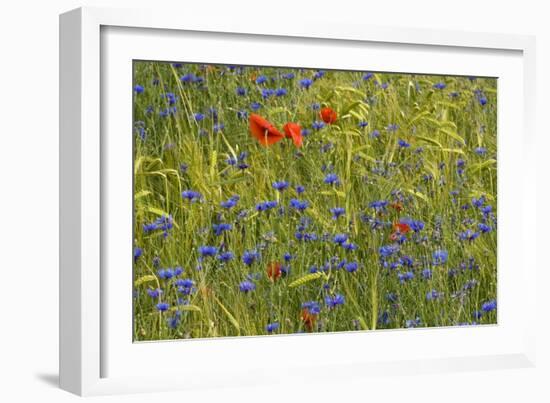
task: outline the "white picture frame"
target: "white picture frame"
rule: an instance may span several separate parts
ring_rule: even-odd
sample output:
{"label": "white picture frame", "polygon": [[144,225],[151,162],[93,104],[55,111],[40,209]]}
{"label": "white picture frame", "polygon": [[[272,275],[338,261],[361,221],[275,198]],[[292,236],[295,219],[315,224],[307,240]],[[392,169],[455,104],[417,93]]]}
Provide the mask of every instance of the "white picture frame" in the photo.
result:
{"label": "white picture frame", "polygon": [[[535,39],[528,36],[335,24],[318,21],[284,22],[223,20],[204,16],[185,16],[147,10],[125,10],[98,8],[80,8],[60,16],[60,384],[62,388],[80,395],[142,392],[264,383],[295,382],[324,379],[323,372],[337,368],[339,379],[383,373],[402,374],[428,372],[506,368],[533,366],[535,361],[534,328],[530,316],[535,310],[536,266],[525,235],[535,226],[535,212],[527,206],[528,195],[534,191],[534,153]],[[427,57],[410,60],[411,69],[431,73],[441,72],[445,58],[470,57],[480,72],[502,72],[506,84],[499,89],[499,125],[506,123],[502,137],[499,129],[499,205],[499,213],[505,223],[499,225],[499,326],[481,328],[421,329],[412,331],[363,332],[329,335],[234,339],[133,344],[127,337],[128,309],[124,297],[113,296],[113,289],[124,285],[125,276],[113,277],[105,270],[113,256],[105,239],[120,243],[105,213],[116,206],[114,193],[127,178],[118,179],[109,171],[111,150],[125,150],[127,143],[119,143],[109,136],[115,126],[132,115],[125,100],[118,104],[127,117],[113,118],[107,107],[117,100],[116,89],[131,79],[119,61],[144,56],[157,60],[185,60],[185,55],[172,57],[160,48],[153,50],[147,39],[175,44],[186,38],[186,33],[192,33],[190,49],[196,50],[192,61],[197,61],[206,52],[211,63],[271,64],[273,59],[256,57],[246,59],[236,45],[232,54],[221,51],[214,55],[207,48],[223,41],[250,40],[248,45],[295,46],[320,45],[333,50],[368,47],[382,53],[382,59],[371,63],[371,69],[397,71],[399,64],[391,65],[401,52],[419,52]],[[365,347],[366,358],[360,353],[316,362],[314,349],[329,345],[344,356],[366,340],[372,347]],[[135,367],[136,360],[146,366],[152,355],[169,370],[157,376]],[[520,149],[524,168],[519,173],[507,165],[507,150]],[[382,353],[382,346],[401,343],[419,345],[416,355],[398,347],[392,352]],[[277,379],[261,371],[265,359],[282,370]],[[186,348],[186,366],[193,364],[193,373],[169,358],[182,353]],[[365,66],[363,60],[352,66],[349,57],[328,67],[339,68]],[[281,359],[287,349],[301,351],[304,360]],[[521,296],[521,303],[513,306],[505,302],[512,290]],[[312,60],[297,62],[296,67],[325,67]],[[444,73],[475,71],[476,67],[458,66]],[[500,275],[501,265],[520,267],[517,280],[506,267]],[[144,52],[137,51],[131,37],[139,35]],[[521,188],[515,191],[501,182],[503,176]],[[459,342],[470,336],[481,341],[475,346]],[[500,116],[518,105],[521,109],[514,117]],[[207,49],[200,51],[192,47],[193,40],[200,40]],[[131,228],[127,217],[117,222],[117,228]],[[113,307],[113,298],[119,298],[125,308]],[[517,138],[505,134],[512,128],[518,129]],[[441,60],[435,60],[434,51],[446,54]],[[511,230],[516,231],[516,246],[510,235]],[[113,89],[104,82],[109,74]],[[507,218],[507,212],[515,212],[516,216]],[[459,348],[444,347],[454,342]]]}

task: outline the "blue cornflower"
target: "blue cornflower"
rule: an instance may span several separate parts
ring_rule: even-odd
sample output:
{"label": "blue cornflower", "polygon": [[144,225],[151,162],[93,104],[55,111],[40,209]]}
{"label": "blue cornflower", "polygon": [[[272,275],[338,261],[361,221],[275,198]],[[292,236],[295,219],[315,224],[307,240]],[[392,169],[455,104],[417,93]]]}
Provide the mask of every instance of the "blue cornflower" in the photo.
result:
{"label": "blue cornflower", "polygon": [[351,242],[347,242],[340,245],[344,248],[342,249],[344,249],[348,251],[352,251],[357,249],[357,245]]}
{"label": "blue cornflower", "polygon": [[309,205],[308,201],[304,200],[301,200],[295,199],[294,198],[290,200],[290,207],[296,210],[300,211],[304,211]]}
{"label": "blue cornflower", "polygon": [[409,148],[410,146],[411,145],[407,142],[401,139],[398,140],[398,145],[403,148]]}
{"label": "blue cornflower", "polygon": [[436,300],[440,298],[441,297],[441,293],[434,289],[431,289],[426,295],[426,299],[429,301]]}
{"label": "blue cornflower", "polygon": [[358,263],[354,261],[355,262],[349,262],[344,265],[344,267],[347,272],[352,273],[357,271],[359,267]]}
{"label": "blue cornflower", "polygon": [[244,120],[248,119],[248,112],[245,110],[240,110],[238,111],[237,112],[237,118]]}
{"label": "blue cornflower", "polygon": [[202,196],[199,192],[191,190],[186,190],[181,193],[182,198],[187,199],[192,202],[203,199],[202,198]]}
{"label": "blue cornflower", "polygon": [[399,251],[399,246],[397,245],[392,244],[390,245],[384,245],[379,248],[379,254],[384,258],[388,257]]}
{"label": "blue cornflower", "polygon": [[262,211],[266,211],[275,208],[278,204],[278,202],[276,201],[264,201],[266,202],[261,202],[256,205],[256,210],[261,212]]}
{"label": "blue cornflower", "polygon": [[490,312],[496,309],[497,307],[497,301],[493,299],[482,304],[481,310],[484,312]]}
{"label": "blue cornflower", "polygon": [[295,187],[296,193],[299,194],[303,193],[305,191],[305,187],[301,185],[299,185]]}
{"label": "blue cornflower", "polygon": [[333,242],[337,244],[341,245],[347,241],[348,237],[348,235],[346,234],[335,234],[333,238]]}
{"label": "blue cornflower", "polygon": [[326,296],[325,299],[325,303],[328,307],[332,309],[338,306],[339,305],[343,305],[345,302],[345,298],[342,294],[337,294],[333,296]]}
{"label": "blue cornflower", "polygon": [[285,181],[276,181],[278,182],[273,182],[272,185],[273,188],[279,191],[283,191],[289,187],[289,183]]}
{"label": "blue cornflower", "polygon": [[152,298],[158,298],[162,293],[163,292],[162,289],[158,288],[156,289],[147,289],[147,291],[148,295]]}
{"label": "blue cornflower", "polygon": [[143,250],[141,248],[137,247],[135,247],[133,252],[134,262],[137,262],[140,256],[142,256]]}
{"label": "blue cornflower", "polygon": [[220,206],[224,208],[229,209],[233,207],[237,204],[238,200],[238,198],[231,197],[231,198],[225,201],[220,202]]}
{"label": "blue cornflower", "polygon": [[326,124],[322,121],[314,121],[312,124],[312,128],[315,130],[320,130],[326,126]]}
{"label": "blue cornflower", "polygon": [[380,136],[380,131],[378,130],[373,130],[370,134],[371,137],[374,138],[379,138]]}
{"label": "blue cornflower", "polygon": [[369,207],[372,208],[373,208],[377,211],[380,211],[385,210],[389,203],[387,200],[379,200],[369,203]]}
{"label": "blue cornflower", "polygon": [[240,96],[245,96],[247,92],[247,90],[246,89],[242,87],[238,87],[236,90],[236,94]]}
{"label": "blue cornflower", "polygon": [[428,269],[424,269],[421,274],[423,278],[423,279],[428,280],[432,278],[432,270]]}
{"label": "blue cornflower", "polygon": [[293,257],[290,252],[286,252],[283,257],[285,261],[285,262],[289,262]]}
{"label": "blue cornflower", "polygon": [[467,229],[466,231],[459,233],[459,239],[463,241],[472,241],[479,237],[479,233],[474,231],[470,229]]}
{"label": "blue cornflower", "polygon": [[174,268],[174,275],[177,276],[181,275],[184,271],[184,269],[180,266],[178,266]]}
{"label": "blue cornflower", "polygon": [[474,149],[474,151],[475,153],[481,156],[485,155],[487,153],[487,149],[484,147],[478,147]]}
{"label": "blue cornflower", "polygon": [[227,231],[232,229],[232,225],[227,223],[222,223],[218,224],[213,224],[213,229],[216,236],[220,236],[224,231]]}
{"label": "blue cornflower", "polygon": [[134,91],[137,93],[135,94],[140,94],[144,92],[144,87],[138,84],[134,86]]}
{"label": "blue cornflower", "polygon": [[251,291],[255,290],[256,286],[253,282],[246,280],[239,284],[239,288],[241,292],[247,293]]}
{"label": "blue cornflower", "polygon": [[410,227],[414,232],[418,232],[421,231],[424,227],[425,226],[424,222],[417,220],[412,220],[408,223]]}
{"label": "blue cornflower", "polygon": [[212,246],[201,246],[200,245],[199,250],[200,255],[204,257],[213,256],[217,254],[218,250],[216,247]]}
{"label": "blue cornflower", "polygon": [[492,212],[492,206],[490,205],[486,205],[481,208],[482,213],[486,215]]}
{"label": "blue cornflower", "polygon": [[437,89],[441,90],[445,88],[446,86],[446,84],[442,82],[440,82],[433,85],[434,90],[435,89]]}
{"label": "blue cornflower", "polygon": [[364,128],[368,126],[368,122],[366,121],[361,121],[358,123],[358,127],[360,128]]}
{"label": "blue cornflower", "polygon": [[305,79],[301,79],[299,83],[302,88],[307,89],[312,85],[313,81],[314,80],[307,78],[303,78]]}
{"label": "blue cornflower", "polygon": [[303,308],[301,309],[306,309],[309,313],[315,315],[319,314],[321,309],[319,304],[315,301],[309,301],[302,303],[301,307]]}
{"label": "blue cornflower", "polygon": [[205,116],[204,114],[200,113],[194,113],[193,116],[195,120],[196,121],[198,122],[204,120]]}
{"label": "blue cornflower", "polygon": [[373,73],[369,72],[368,72],[363,75],[362,79],[366,81],[372,78],[373,77]]}
{"label": "blue cornflower", "polygon": [[260,85],[265,83],[266,81],[267,83],[267,77],[263,75],[261,75],[257,77],[255,81],[256,83],[256,84]]}
{"label": "blue cornflower", "polygon": [[213,132],[216,133],[224,130],[225,126],[223,123],[217,123],[213,125]]}
{"label": "blue cornflower", "polygon": [[250,105],[250,108],[254,111],[260,110],[259,109],[263,106],[260,103],[256,102],[252,102]]}
{"label": "blue cornflower", "polygon": [[227,251],[219,254],[217,258],[222,262],[227,262],[235,258],[233,252],[229,251]]}
{"label": "blue cornflower", "polygon": [[473,206],[477,208],[481,208],[485,202],[485,198],[486,197],[482,196],[478,198],[473,197],[471,201]]}
{"label": "blue cornflower", "polygon": [[278,322],[274,322],[272,323],[268,323],[270,324],[266,325],[266,331],[269,333],[273,333],[273,332],[278,330],[279,328],[279,324]]}
{"label": "blue cornflower", "polygon": [[487,233],[491,231],[493,229],[488,225],[483,223],[479,223],[478,226],[479,231],[481,231],[481,233]]}
{"label": "blue cornflower", "polygon": [[331,208],[330,211],[332,214],[332,219],[336,220],[337,219],[342,215],[345,214],[345,208],[341,207],[334,207],[336,208]]}
{"label": "blue cornflower", "polygon": [[420,326],[421,322],[421,321],[419,317],[417,317],[414,319],[406,320],[405,325],[406,328],[414,328]]}
{"label": "blue cornflower", "polygon": [[167,99],[170,106],[174,105],[176,102],[178,98],[174,93],[168,93],[164,94],[161,94],[161,98],[163,98]]}
{"label": "blue cornflower", "polygon": [[321,70],[318,71],[314,74],[313,79],[316,80],[323,77],[326,73],[325,71]]}
{"label": "blue cornflower", "polygon": [[433,260],[432,264],[436,266],[441,265],[446,263],[448,259],[448,252],[445,250],[437,250],[433,252],[432,256]]}
{"label": "blue cornflower", "polygon": [[323,180],[325,184],[334,185],[339,185],[340,183],[340,181],[339,176],[333,173],[330,173],[325,176],[324,180]]}
{"label": "blue cornflower", "polygon": [[256,250],[247,250],[249,251],[245,251],[242,257],[242,259],[243,263],[249,266],[253,264],[256,261],[260,259],[260,255],[258,251]]}
{"label": "blue cornflower", "polygon": [[193,280],[189,279],[178,279],[177,281],[176,279],[175,285],[179,287],[190,288],[192,288],[194,285],[195,284]]}
{"label": "blue cornflower", "polygon": [[262,89],[262,97],[265,99],[267,99],[275,95],[275,90],[271,89]]}
{"label": "blue cornflower", "polygon": [[306,137],[310,135],[311,134],[311,130],[307,129],[308,128],[303,128],[301,131],[302,136]]}
{"label": "blue cornflower", "polygon": [[158,303],[156,306],[157,310],[161,312],[167,311],[169,308],[170,307],[168,303]]}
{"label": "blue cornflower", "polygon": [[287,90],[284,88],[279,88],[275,90],[275,94],[278,98],[279,97],[287,95]]}
{"label": "blue cornflower", "polygon": [[186,83],[192,82],[196,81],[197,77],[193,74],[191,72],[180,77],[180,81]]}
{"label": "blue cornflower", "polygon": [[160,279],[163,279],[168,280],[174,277],[175,275],[175,274],[174,270],[170,268],[165,268],[167,269],[162,269],[158,270],[157,274]]}
{"label": "blue cornflower", "polygon": [[404,283],[413,279],[414,279],[414,274],[412,271],[408,271],[403,273],[398,273],[398,278],[400,282],[400,283]]}
{"label": "blue cornflower", "polygon": [[399,126],[396,124],[389,124],[386,128],[387,131],[390,132],[394,132],[398,130]]}
{"label": "blue cornflower", "polygon": [[282,75],[282,78],[285,79],[289,80],[294,78],[295,76],[295,74],[291,72],[287,73],[286,73]]}
{"label": "blue cornflower", "polygon": [[318,103],[312,103],[310,106],[312,110],[316,111],[320,109],[321,107],[322,106]]}

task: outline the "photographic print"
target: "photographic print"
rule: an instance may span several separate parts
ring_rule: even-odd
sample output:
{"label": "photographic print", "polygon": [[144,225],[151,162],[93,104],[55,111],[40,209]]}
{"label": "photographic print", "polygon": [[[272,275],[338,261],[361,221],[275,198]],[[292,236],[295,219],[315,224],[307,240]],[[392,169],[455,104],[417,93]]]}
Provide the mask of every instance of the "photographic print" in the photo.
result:
{"label": "photographic print", "polygon": [[133,341],[337,332],[497,324],[497,78],[358,71],[343,71],[286,67],[259,67],[148,61],[133,61],[133,155],[133,268]]}

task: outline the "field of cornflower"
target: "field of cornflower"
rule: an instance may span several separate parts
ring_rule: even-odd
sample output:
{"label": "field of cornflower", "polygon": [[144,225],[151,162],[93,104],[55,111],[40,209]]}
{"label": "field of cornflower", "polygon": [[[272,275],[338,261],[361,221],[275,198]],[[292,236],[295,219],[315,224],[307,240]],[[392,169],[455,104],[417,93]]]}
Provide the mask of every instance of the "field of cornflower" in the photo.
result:
{"label": "field of cornflower", "polygon": [[134,341],[152,340],[490,324],[496,323],[497,262],[496,79],[486,78],[191,64],[141,61],[134,64],[134,232],[133,271]]}

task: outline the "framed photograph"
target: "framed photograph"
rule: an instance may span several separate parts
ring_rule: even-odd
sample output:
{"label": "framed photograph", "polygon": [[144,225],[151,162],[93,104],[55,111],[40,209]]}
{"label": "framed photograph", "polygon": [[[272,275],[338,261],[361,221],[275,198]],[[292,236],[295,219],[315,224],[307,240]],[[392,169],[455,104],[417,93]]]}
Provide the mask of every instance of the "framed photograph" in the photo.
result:
{"label": "framed photograph", "polygon": [[63,388],[82,395],[321,380],[385,373],[409,373],[520,367],[534,365],[534,332],[528,315],[533,312],[535,268],[527,234],[535,221],[527,200],[534,187],[531,156],[534,88],[534,39],[526,36],[333,25],[316,22],[272,24],[183,17],[146,11],[85,8],[63,14],[60,19],[61,140],[60,145],[60,381]]}

